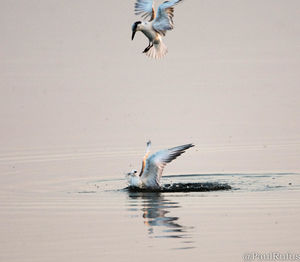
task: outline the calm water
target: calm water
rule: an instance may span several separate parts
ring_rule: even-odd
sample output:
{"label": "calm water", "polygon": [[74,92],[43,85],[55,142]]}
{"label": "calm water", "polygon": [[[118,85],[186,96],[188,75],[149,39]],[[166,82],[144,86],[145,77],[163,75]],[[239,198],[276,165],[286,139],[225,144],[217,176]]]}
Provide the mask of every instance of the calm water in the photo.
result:
{"label": "calm water", "polygon": [[244,253],[255,251],[260,252],[283,251],[297,252],[299,245],[299,241],[300,187],[300,175],[295,173],[246,173],[192,174],[183,174],[171,175],[167,173],[163,178],[163,183],[182,182],[217,182],[230,184],[234,189],[227,191],[183,193],[131,193],[124,190],[126,183],[122,173],[117,177],[106,174],[102,180],[93,173],[98,171],[89,161],[89,175],[82,175],[84,157],[77,155],[78,159],[64,154],[49,155],[48,160],[44,154],[14,155],[2,159],[1,166],[3,171],[1,190],[0,257],[2,261],[137,261],[152,261],[168,255],[174,261],[185,259],[192,261],[242,261]]}
{"label": "calm water", "polygon": [[[185,1],[176,8],[174,20],[177,28],[165,37],[169,52],[166,58],[159,61],[149,60],[141,52],[147,44],[144,36],[138,33],[134,41],[130,40],[132,23],[138,19],[133,13],[134,1],[46,1],[5,1],[1,2],[0,101],[0,262],[87,261],[159,261],[166,258],[175,261],[242,261],[246,252],[299,252],[300,212],[299,164],[300,142],[299,70],[300,66],[299,0],[257,1],[250,0],[240,1]],[[123,190],[125,186],[124,173],[140,166],[146,141],[151,138],[154,150],[189,143],[197,145],[165,169],[164,183],[177,182],[217,182],[230,184],[234,189],[222,192],[143,194],[131,194]]]}

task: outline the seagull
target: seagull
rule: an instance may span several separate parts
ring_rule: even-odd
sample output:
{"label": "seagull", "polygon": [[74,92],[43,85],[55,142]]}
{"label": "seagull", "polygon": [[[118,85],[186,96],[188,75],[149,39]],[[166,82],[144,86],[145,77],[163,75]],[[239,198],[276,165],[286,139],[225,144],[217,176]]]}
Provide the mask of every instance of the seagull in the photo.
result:
{"label": "seagull", "polygon": [[137,0],[135,4],[135,15],[141,15],[144,20],[150,17],[149,21],[139,21],[135,22],[132,26],[132,41],[137,31],[143,32],[145,36],[149,39],[149,44],[143,52],[149,57],[154,58],[161,58],[166,55],[167,51],[167,46],[162,42],[162,37],[166,35],[166,31],[174,29],[173,18],[174,6],[183,0],[178,0],[166,1],[159,6],[156,14],[154,7],[154,0]]}
{"label": "seagull", "polygon": [[137,174],[137,170],[132,170],[131,172],[127,173],[127,177],[128,183],[130,187],[136,187],[144,189],[161,189],[160,180],[164,167],[173,160],[182,154],[188,149],[194,146],[193,144],[187,144],[175,147],[169,149],[161,150],[149,156],[151,144],[151,141],[148,141],[145,155],[142,162],[142,166],[141,170],[139,174]]}

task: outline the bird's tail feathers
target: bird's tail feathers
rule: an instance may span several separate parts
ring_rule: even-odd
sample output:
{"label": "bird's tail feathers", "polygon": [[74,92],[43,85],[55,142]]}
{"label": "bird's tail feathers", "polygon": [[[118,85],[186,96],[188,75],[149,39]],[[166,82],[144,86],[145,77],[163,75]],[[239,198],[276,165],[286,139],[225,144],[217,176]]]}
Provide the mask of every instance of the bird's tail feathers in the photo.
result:
{"label": "bird's tail feathers", "polygon": [[146,52],[146,55],[151,58],[154,58],[159,59],[165,56],[168,51],[166,45],[161,41],[157,42],[159,43],[154,43],[153,47],[148,50],[148,52]]}

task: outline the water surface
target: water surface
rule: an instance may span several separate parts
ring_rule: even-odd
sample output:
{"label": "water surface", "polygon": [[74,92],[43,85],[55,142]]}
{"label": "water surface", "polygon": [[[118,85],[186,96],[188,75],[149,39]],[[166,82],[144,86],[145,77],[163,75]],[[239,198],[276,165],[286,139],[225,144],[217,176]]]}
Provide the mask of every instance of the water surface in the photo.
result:
{"label": "water surface", "polygon": [[[140,260],[149,261],[167,256],[175,260],[186,259],[193,261],[205,260],[222,261],[241,261],[244,253],[252,251],[297,251],[299,246],[299,225],[298,221],[300,213],[300,176],[296,173],[226,173],[204,174],[166,174],[163,178],[163,183],[211,182],[226,183],[232,186],[232,190],[211,192],[173,193],[135,193],[124,190],[126,182],[122,175],[118,178],[110,178],[100,179],[95,176],[75,176],[77,168],[64,168],[65,176],[58,178],[55,174],[45,177],[39,175],[37,163],[33,162],[20,168],[21,163],[16,162],[17,171],[12,171],[6,184],[2,183],[0,212],[1,218],[0,256],[2,261],[63,261],[67,260],[78,261],[97,261],[101,260],[136,261]],[[42,162],[42,166],[51,170],[51,160]],[[2,166],[9,165],[11,160],[2,161]],[[75,172],[68,177],[68,170]],[[76,167],[77,160],[72,162]]]}

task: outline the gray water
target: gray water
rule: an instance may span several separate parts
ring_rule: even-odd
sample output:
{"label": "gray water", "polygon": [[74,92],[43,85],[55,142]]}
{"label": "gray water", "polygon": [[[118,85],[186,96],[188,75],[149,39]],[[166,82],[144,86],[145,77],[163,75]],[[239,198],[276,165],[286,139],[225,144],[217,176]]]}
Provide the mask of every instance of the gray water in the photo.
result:
{"label": "gray water", "polygon": [[[167,34],[165,41],[169,51],[167,57],[158,61],[150,60],[141,53],[148,43],[142,34],[137,33],[134,41],[130,40],[132,23],[138,19],[133,13],[134,1],[84,1],[38,0],[16,1],[2,0],[0,11],[1,23],[0,80],[0,261],[152,261],[167,259],[174,261],[242,261],[245,253],[299,252],[299,206],[300,104],[299,73],[300,63],[299,0],[247,0],[243,1],[221,0],[182,1],[175,9],[175,29]],[[126,186],[125,173],[140,166],[147,139],[152,139],[153,151],[188,143],[197,145],[165,168],[163,183],[212,182],[227,183],[234,188],[228,191],[188,193],[131,194],[123,190]]]}
{"label": "gray water", "polygon": [[126,171],[129,163],[143,153],[143,149],[133,149],[122,156],[123,150],[109,151],[105,152],[96,150],[78,148],[72,152],[60,149],[50,150],[25,150],[2,152],[0,160],[2,175],[0,197],[1,201],[0,212],[1,219],[0,228],[0,261],[100,261],[152,261],[167,256],[176,261],[187,259],[191,261],[207,260],[214,261],[240,261],[246,252],[288,252],[298,252],[299,243],[300,187],[300,174],[291,172],[279,173],[248,172],[244,173],[171,173],[172,169],[189,170],[193,157],[193,149],[187,152],[167,167],[161,183],[201,183],[208,182],[229,184],[233,189],[224,191],[180,193],[133,193],[126,190],[125,172],[115,172],[124,164]]}

